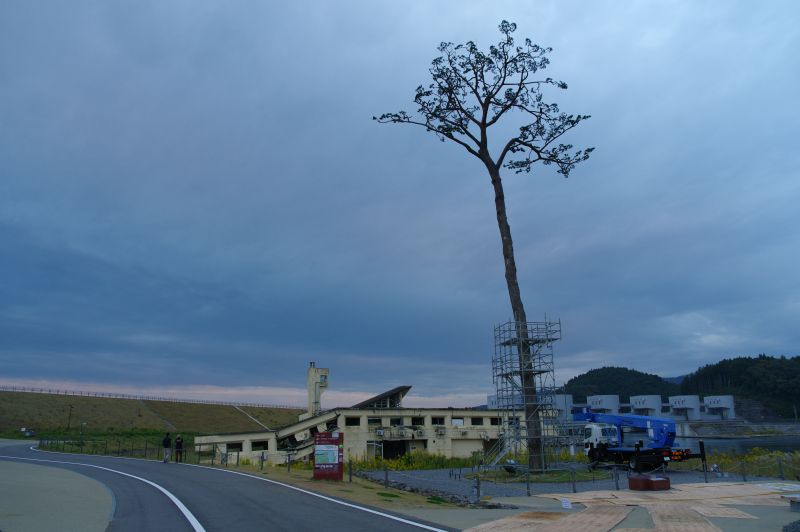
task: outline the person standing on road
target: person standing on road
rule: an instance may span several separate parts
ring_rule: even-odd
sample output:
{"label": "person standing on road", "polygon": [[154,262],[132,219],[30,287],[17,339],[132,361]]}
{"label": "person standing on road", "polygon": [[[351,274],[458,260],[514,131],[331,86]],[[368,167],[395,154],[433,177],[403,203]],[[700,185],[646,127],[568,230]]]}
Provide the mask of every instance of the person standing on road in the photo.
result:
{"label": "person standing on road", "polygon": [[172,442],[168,431],[162,441],[163,451],[163,462],[166,463],[169,461]]}
{"label": "person standing on road", "polygon": [[175,462],[183,462],[183,439],[179,433],[175,440]]}

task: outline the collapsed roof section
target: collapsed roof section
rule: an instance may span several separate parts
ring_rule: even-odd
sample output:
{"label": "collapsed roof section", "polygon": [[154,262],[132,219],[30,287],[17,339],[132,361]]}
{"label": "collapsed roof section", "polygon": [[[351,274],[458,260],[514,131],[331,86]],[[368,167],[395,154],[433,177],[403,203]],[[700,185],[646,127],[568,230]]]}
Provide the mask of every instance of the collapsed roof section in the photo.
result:
{"label": "collapsed roof section", "polygon": [[383,409],[402,408],[402,400],[411,388],[411,386],[399,386],[350,407],[353,409]]}

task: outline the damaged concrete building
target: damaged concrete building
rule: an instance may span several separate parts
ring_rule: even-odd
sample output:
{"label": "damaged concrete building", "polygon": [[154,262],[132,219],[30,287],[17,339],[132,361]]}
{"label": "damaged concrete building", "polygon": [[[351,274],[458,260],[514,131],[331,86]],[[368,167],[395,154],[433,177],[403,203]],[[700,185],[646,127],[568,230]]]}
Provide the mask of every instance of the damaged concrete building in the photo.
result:
{"label": "damaged concrete building", "polygon": [[292,460],[304,460],[313,454],[314,436],[317,432],[338,431],[344,433],[344,458],[384,457],[395,458],[411,452],[422,451],[447,457],[470,457],[474,453],[484,453],[497,443],[502,430],[501,411],[472,408],[405,408],[402,403],[411,386],[399,386],[350,407],[322,410],[320,398],[328,385],[329,369],[319,368],[312,362],[307,371],[308,403],[306,412],[300,415],[297,422],[279,429],[266,429],[262,432],[200,436],[194,438],[197,446],[212,446],[219,453],[236,453],[251,460],[262,458],[274,464],[285,463],[291,454]]}

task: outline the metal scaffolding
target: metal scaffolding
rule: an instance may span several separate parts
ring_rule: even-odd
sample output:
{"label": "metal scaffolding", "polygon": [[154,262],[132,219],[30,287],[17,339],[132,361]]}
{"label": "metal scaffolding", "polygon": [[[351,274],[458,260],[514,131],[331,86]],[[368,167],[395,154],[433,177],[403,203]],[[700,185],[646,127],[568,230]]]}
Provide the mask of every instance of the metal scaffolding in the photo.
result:
{"label": "metal scaffolding", "polygon": [[[554,396],[556,391],[553,358],[553,343],[561,338],[561,321],[549,321],[545,315],[545,322],[508,322],[495,327],[495,350],[492,363],[493,369],[493,379],[496,389],[497,408],[502,411],[504,434],[501,439],[498,458],[506,453],[518,456],[521,451],[528,451],[530,440],[538,440],[541,456],[536,459],[529,458],[529,464],[538,463],[542,469],[547,467],[545,450],[557,446],[560,433],[559,419],[554,406]],[[528,426],[540,427],[528,434]],[[526,404],[525,384],[529,391]]]}

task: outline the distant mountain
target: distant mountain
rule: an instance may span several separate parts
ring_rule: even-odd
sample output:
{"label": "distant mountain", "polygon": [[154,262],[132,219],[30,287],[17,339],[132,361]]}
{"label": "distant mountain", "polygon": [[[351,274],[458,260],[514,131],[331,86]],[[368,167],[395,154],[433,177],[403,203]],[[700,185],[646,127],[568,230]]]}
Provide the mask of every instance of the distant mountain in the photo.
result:
{"label": "distant mountain", "polygon": [[603,367],[598,369],[594,369],[571,379],[564,386],[565,393],[572,394],[574,402],[585,402],[588,395],[596,395],[615,394],[620,396],[620,401],[627,402],[631,396],[648,394],[659,395],[663,397],[680,394],[680,386],[673,382],[669,382],[656,375],[620,367]]}
{"label": "distant mountain", "polygon": [[682,376],[668,377],[662,377],[666,382],[670,382],[671,383],[680,385],[685,379],[687,375],[680,375]]}
{"label": "distant mountain", "polygon": [[794,419],[800,409],[800,357],[789,358],[769,356],[762,354],[755,357],[741,357],[723,360],[715,364],[704,366],[686,377],[680,385],[683,394],[711,395],[732,394],[738,399],[746,399],[758,401],[767,409],[780,417]]}

